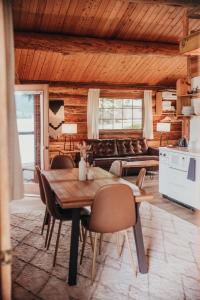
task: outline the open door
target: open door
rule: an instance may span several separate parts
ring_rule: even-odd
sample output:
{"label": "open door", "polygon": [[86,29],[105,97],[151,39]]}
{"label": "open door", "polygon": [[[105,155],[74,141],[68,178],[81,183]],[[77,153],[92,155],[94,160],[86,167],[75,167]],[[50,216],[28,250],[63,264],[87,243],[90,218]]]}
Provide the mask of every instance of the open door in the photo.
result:
{"label": "open door", "polygon": [[25,190],[25,194],[38,194],[38,187],[35,183],[37,182],[37,177],[35,171],[35,166],[39,165],[41,169],[48,169],[49,165],[49,149],[48,145],[49,141],[48,132],[48,85],[30,85],[27,84],[23,85],[15,85],[15,96],[17,119],[18,131],[20,147],[20,152],[21,156]]}

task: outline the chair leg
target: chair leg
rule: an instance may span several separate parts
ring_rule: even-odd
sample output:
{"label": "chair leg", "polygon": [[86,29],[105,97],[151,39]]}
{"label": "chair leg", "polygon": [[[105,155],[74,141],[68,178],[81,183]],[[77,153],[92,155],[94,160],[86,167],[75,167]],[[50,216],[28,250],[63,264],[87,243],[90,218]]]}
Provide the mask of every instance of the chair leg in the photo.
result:
{"label": "chair leg", "polygon": [[81,252],[80,265],[82,264],[83,256],[84,255],[85,245],[86,243],[88,230],[86,228],[85,231],[83,238],[83,242]]}
{"label": "chair leg", "polygon": [[80,222],[79,228],[80,236],[79,234],[80,242],[83,242],[83,228]]}
{"label": "chair leg", "polygon": [[118,232],[116,232],[116,239],[117,251],[119,258],[121,255],[120,242],[120,233]]}
{"label": "chair leg", "polygon": [[48,240],[50,227],[51,223],[51,216],[49,215],[47,229],[45,243],[45,248],[46,248]]}
{"label": "chair leg", "polygon": [[135,266],[133,257],[131,249],[129,240],[127,231],[124,231],[125,237],[126,240],[129,253],[130,260],[132,267],[133,272],[136,277],[137,275],[137,270]]}
{"label": "chair leg", "polygon": [[51,241],[53,232],[55,223],[55,218],[53,218],[52,224],[50,232],[48,241],[47,245],[47,249],[48,251]]}
{"label": "chair leg", "polygon": [[102,245],[103,238],[103,234],[101,232],[99,242],[99,255],[101,255]]}
{"label": "chair leg", "polygon": [[53,263],[53,268],[55,266],[57,254],[59,243],[60,236],[62,224],[62,220],[60,220],[59,225],[57,237],[56,243],[54,256]]}
{"label": "chair leg", "polygon": [[97,247],[98,237],[98,233],[95,233],[94,244],[93,258],[92,261],[92,277],[91,275],[92,284],[94,281],[95,275],[95,271],[96,257]]}
{"label": "chair leg", "polygon": [[89,231],[89,235],[91,244],[92,251],[94,251],[94,245],[93,240],[92,233],[93,232]]}
{"label": "chair leg", "polygon": [[124,249],[125,239],[125,237],[123,237],[123,240],[121,248],[120,245],[120,232],[116,232],[116,240],[117,248],[117,252],[119,256],[120,257],[121,257]]}
{"label": "chair leg", "polygon": [[44,229],[45,224],[46,224],[47,215],[48,211],[47,213],[47,208],[45,209],[45,213],[44,217],[41,231],[41,235],[43,235]]}

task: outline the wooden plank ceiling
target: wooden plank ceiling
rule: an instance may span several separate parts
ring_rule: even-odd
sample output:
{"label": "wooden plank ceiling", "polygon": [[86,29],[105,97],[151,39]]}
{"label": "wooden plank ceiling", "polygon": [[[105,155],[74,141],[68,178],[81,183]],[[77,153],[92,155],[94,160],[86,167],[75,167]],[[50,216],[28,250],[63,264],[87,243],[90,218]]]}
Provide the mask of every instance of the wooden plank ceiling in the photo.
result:
{"label": "wooden plank ceiling", "polygon": [[[64,34],[74,36],[84,36],[105,39],[133,41],[165,42],[173,44],[177,44],[183,36],[183,18],[185,14],[185,8],[167,5],[160,5],[140,4],[126,0],[29,0],[13,0],[13,14],[15,31]],[[181,56],[167,57],[162,56],[109,54],[89,53],[70,53],[69,55],[49,50],[45,51],[34,49],[25,49],[15,49],[16,65],[16,71],[20,81],[31,81],[35,80],[44,81],[81,82],[100,82],[113,83],[157,85],[162,84],[167,86],[175,84],[176,79],[185,76],[187,68],[186,63],[186,58]],[[191,19],[190,22],[190,31],[200,30],[200,20]]]}

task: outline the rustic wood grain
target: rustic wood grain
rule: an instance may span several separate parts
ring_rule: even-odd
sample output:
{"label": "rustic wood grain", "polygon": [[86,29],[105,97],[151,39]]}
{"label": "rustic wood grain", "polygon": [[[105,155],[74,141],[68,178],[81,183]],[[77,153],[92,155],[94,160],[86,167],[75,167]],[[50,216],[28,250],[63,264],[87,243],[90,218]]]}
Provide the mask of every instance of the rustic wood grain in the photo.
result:
{"label": "rustic wood grain", "polygon": [[15,49],[33,49],[48,52],[50,51],[60,53],[66,55],[77,53],[82,53],[122,55],[145,55],[156,56],[154,55],[163,56],[180,56],[178,44],[173,44],[157,42],[126,41],[120,40],[113,40],[92,38],[53,34],[49,34],[30,32],[15,32]]}

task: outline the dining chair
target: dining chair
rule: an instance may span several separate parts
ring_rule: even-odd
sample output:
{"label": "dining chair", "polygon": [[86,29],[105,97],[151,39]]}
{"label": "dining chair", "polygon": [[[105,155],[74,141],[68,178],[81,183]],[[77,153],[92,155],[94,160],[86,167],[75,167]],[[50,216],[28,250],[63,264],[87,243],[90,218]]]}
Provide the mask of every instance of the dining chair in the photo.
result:
{"label": "dining chair", "polygon": [[[48,250],[50,245],[54,228],[55,222],[57,220],[59,220],[59,224],[57,236],[55,249],[53,262],[53,266],[55,266],[60,237],[62,224],[63,221],[72,221],[72,209],[62,209],[59,205],[56,200],[56,197],[52,190],[48,181],[45,176],[41,173],[42,182],[44,190],[47,208],[48,212],[51,217],[52,221],[51,227],[48,239],[47,248]],[[86,208],[82,208],[80,214],[81,217],[89,214],[89,212]]]}
{"label": "dining chair", "polygon": [[47,229],[45,243],[45,248],[47,244],[48,237],[50,226],[50,216],[47,209],[46,204],[46,199],[44,190],[42,182],[41,173],[40,167],[37,164],[35,167],[38,179],[40,193],[40,197],[42,201],[45,206],[45,212],[44,216],[43,221],[41,232],[41,235],[43,235],[45,225],[47,225]]}
{"label": "dining chair", "polygon": [[115,160],[111,165],[110,169],[109,170],[110,173],[116,176],[121,177],[122,175],[122,162],[119,160]]}
{"label": "dining chair", "polygon": [[146,173],[146,169],[144,168],[142,168],[139,173],[136,180],[136,185],[141,189],[143,186]]}
{"label": "dining chair", "polygon": [[[121,177],[122,175],[122,162],[120,160],[116,160],[114,161],[113,161],[109,170],[110,173],[118,177]],[[99,254],[101,254],[101,250],[103,238],[103,234],[100,234],[99,241]],[[115,233],[117,234],[117,247],[119,248],[118,242],[119,240],[119,233]]]}
{"label": "dining chair", "polygon": [[[140,190],[143,186],[146,173],[146,169],[145,168],[141,168],[136,180],[136,184]],[[121,253],[122,255],[124,248],[125,240],[124,238],[121,248],[120,252],[118,249],[119,256],[121,256]],[[119,233],[117,233],[117,246],[119,250]]]}
{"label": "dining chair", "polygon": [[52,169],[71,169],[75,167],[75,164],[73,160],[70,156],[66,155],[57,155],[52,159],[50,167]]}
{"label": "dining chair", "polygon": [[94,232],[94,246],[92,264],[92,282],[94,281],[95,273],[95,267],[97,247],[98,237],[99,234],[123,232],[125,237],[128,248],[131,264],[135,274],[136,274],[136,268],[135,268],[132,254],[128,236],[127,229],[135,225],[136,223],[136,216],[135,199],[131,188],[125,184],[109,184],[111,185],[106,185],[99,189],[95,197],[91,210],[91,214],[83,217],[81,221],[83,226],[85,230],[82,248],[81,253],[80,264],[82,263],[86,241],[87,240],[88,232]]}

